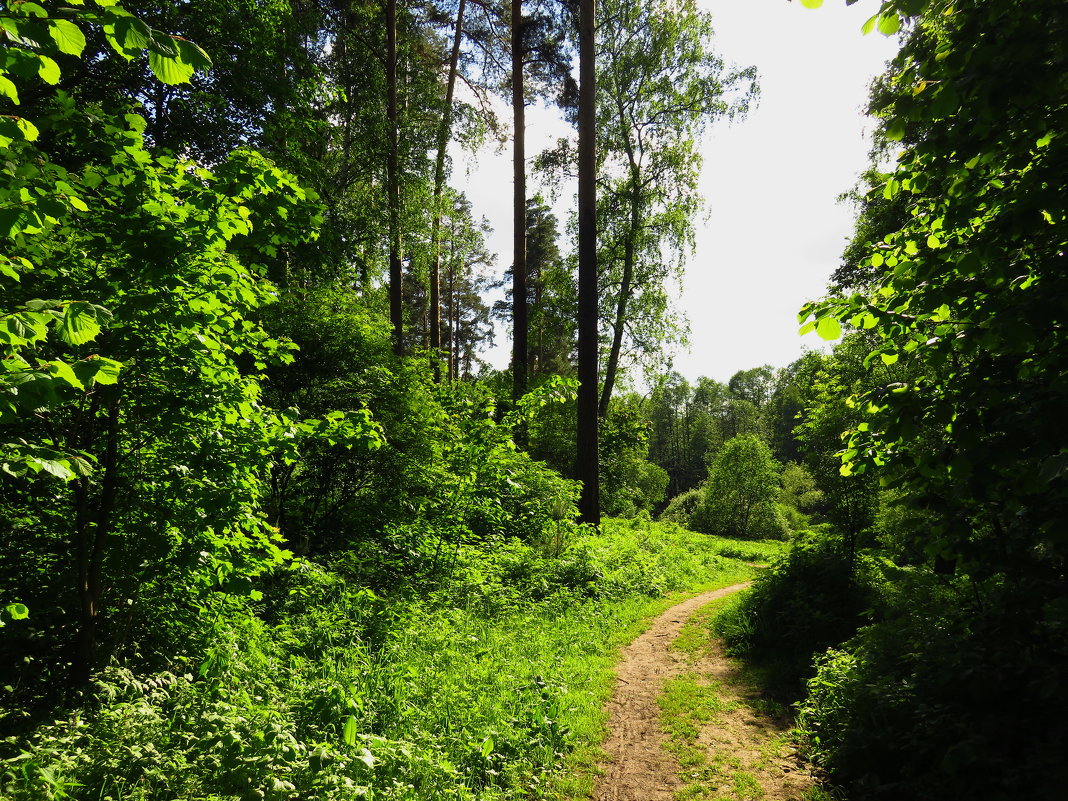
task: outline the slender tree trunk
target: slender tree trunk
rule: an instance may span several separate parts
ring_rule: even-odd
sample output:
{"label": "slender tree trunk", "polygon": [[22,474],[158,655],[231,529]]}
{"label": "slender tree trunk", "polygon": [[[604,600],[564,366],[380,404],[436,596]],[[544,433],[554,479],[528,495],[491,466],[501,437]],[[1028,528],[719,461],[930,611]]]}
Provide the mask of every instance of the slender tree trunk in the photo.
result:
{"label": "slender tree trunk", "polygon": [[441,197],[443,192],[445,159],[453,118],[453,101],[466,4],[466,0],[459,0],[447,81],[445,105],[438,133],[437,152],[435,164],[433,207],[435,211],[432,229],[432,247],[433,253],[430,280],[430,348],[435,367],[435,378],[440,380],[441,335],[440,262]]}
{"label": "slender tree trunk", "polygon": [[636,245],[640,223],[640,208],[639,185],[637,176],[632,174],[630,205],[630,218],[624,244],[624,261],[613,329],[612,341],[604,375],[604,381],[599,408],[599,415],[602,419],[606,417],[617,374],[626,317],[627,306],[632,292],[636,254]]}
{"label": "slender tree trunk", "polygon": [[74,485],[75,509],[75,534],[78,564],[78,591],[81,613],[75,655],[72,661],[72,680],[75,685],[87,684],[91,674],[103,591],[103,561],[112,522],[112,513],[116,498],[117,478],[119,405],[116,399],[108,408],[106,435],[106,447],[102,466],[103,478],[94,521],[90,512],[89,479],[78,479]]}
{"label": "slender tree trunk", "polygon": [[450,249],[448,265],[448,299],[447,322],[447,370],[448,380],[451,382],[456,380],[455,329],[454,318],[457,301],[455,291],[456,265],[456,223],[454,218],[451,227]]}
{"label": "slender tree trunk", "polygon": [[449,381],[456,381],[455,335],[455,329],[454,320],[456,303],[455,292],[455,260],[453,256],[450,261],[448,284],[449,297],[447,334],[448,338],[448,375]]}
{"label": "slender tree trunk", "polygon": [[386,0],[387,50],[386,76],[387,82],[387,117],[389,138],[387,160],[387,191],[389,238],[389,283],[390,317],[393,329],[394,351],[398,357],[403,355],[402,265],[401,260],[399,162],[397,66],[397,28],[396,19],[397,7],[396,0]]}
{"label": "slender tree trunk", "polygon": [[598,431],[598,301],[597,282],[595,158],[596,154],[595,73],[595,52],[594,29],[596,8],[595,0],[580,0],[579,49],[580,66],[578,172],[578,218],[579,236],[578,259],[578,377],[580,382],[577,412],[577,443],[576,476],[581,481],[580,516],[582,522],[597,526],[600,522]]}
{"label": "slender tree trunk", "polygon": [[525,109],[523,63],[524,56],[523,35],[522,0],[511,0],[512,100],[514,119],[513,282],[512,286],[513,320],[513,399],[517,401],[526,392],[528,371],[528,324],[526,246],[526,182],[525,159]]}

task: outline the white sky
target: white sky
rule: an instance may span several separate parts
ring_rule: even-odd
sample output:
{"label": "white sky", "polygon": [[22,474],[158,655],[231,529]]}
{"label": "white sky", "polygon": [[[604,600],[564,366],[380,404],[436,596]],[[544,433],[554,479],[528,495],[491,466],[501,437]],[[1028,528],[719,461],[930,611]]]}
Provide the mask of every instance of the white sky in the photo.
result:
{"label": "white sky", "polygon": [[[879,0],[863,0],[847,8],[843,0],[832,0],[816,11],[786,0],[698,0],[712,14],[716,35],[714,46],[728,64],[757,66],[761,90],[759,104],[745,120],[712,128],[703,145],[704,166],[700,189],[706,200],[708,217],[697,222],[696,252],[687,265],[680,306],[691,324],[690,352],[676,355],[673,367],[691,380],[703,375],[725,382],[735,371],[765,364],[783,367],[820,342],[815,336],[798,337],[796,314],[802,304],[821,295],[852,229],[853,211],[835,198],[851,188],[867,164],[871,123],[862,114],[870,82],[896,50],[896,43],[878,34],[861,35],[860,25],[879,8]],[[475,214],[487,217],[495,231],[487,244],[498,256],[498,272],[511,263],[511,171],[509,146],[499,154],[487,149],[456,169],[452,181],[470,197]],[[553,114],[540,108],[527,109],[527,154],[532,157],[543,147],[573,132]],[[510,343],[505,332],[499,330],[498,345],[484,356],[496,367],[507,367]],[[566,221],[567,193],[557,206],[561,225]],[[538,189],[535,181],[529,181],[528,194]]]}

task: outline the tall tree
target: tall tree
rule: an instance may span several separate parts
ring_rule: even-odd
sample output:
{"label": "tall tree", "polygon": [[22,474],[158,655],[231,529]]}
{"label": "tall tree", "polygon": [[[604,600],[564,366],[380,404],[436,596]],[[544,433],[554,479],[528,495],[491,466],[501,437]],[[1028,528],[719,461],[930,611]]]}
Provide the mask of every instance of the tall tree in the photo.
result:
{"label": "tall tree", "polygon": [[608,342],[599,412],[604,417],[617,379],[626,342],[642,356],[656,351],[673,327],[666,281],[681,273],[682,262],[693,243],[693,218],[701,204],[697,188],[700,168],[699,138],[708,122],[745,113],[755,92],[755,69],[727,70],[722,60],[713,54],[710,16],[698,10],[695,1],[632,3],[625,0],[604,0],[599,28],[598,119],[598,173],[603,193],[598,208],[601,237],[599,255],[603,289],[602,314]]}
{"label": "tall tree", "polygon": [[522,0],[511,0],[511,100],[514,118],[513,143],[513,264],[512,268],[513,396],[516,400],[527,390],[529,369],[529,315],[527,285],[528,277],[527,269],[525,111],[528,96],[525,72],[530,69],[533,80],[532,93],[544,96],[555,93],[558,104],[565,107],[573,102],[573,86],[565,35],[566,15],[554,4],[543,1],[535,4],[530,14],[524,15]]}
{"label": "tall tree", "polygon": [[441,342],[440,259],[441,198],[444,185],[446,149],[450,138],[453,116],[453,100],[459,64],[466,0],[459,0],[449,63],[444,107],[439,128],[435,163],[433,204],[434,216],[431,241],[432,255],[430,281],[430,353],[435,362],[435,376],[438,372],[437,361],[440,357]]}
{"label": "tall tree", "polygon": [[400,217],[401,198],[400,193],[397,71],[398,65],[397,40],[397,0],[386,0],[386,28],[387,42],[386,65],[388,145],[387,150],[387,192],[389,247],[389,288],[390,312],[395,353],[400,357],[404,352],[403,332],[402,277]]}
{"label": "tall tree", "polygon": [[596,164],[596,99],[595,0],[579,0],[579,65],[580,72],[578,126],[578,375],[580,383],[578,397],[576,449],[576,476],[582,485],[579,510],[582,522],[597,526],[600,522],[598,433],[598,312]]}
{"label": "tall tree", "polygon": [[512,66],[511,81],[513,120],[513,239],[512,293],[513,350],[512,354],[513,400],[517,401],[526,392],[528,367],[527,339],[528,327],[526,244],[526,178],[525,135],[525,102],[523,68],[525,51],[523,25],[522,0],[511,0],[511,48]]}
{"label": "tall tree", "polygon": [[[556,217],[540,197],[528,198],[526,215],[527,247],[528,365],[531,377],[568,374],[573,371],[573,355],[575,343],[575,296],[574,275],[560,252]],[[493,288],[505,287],[505,299],[495,302],[493,312],[499,320],[512,320],[512,268],[508,267],[501,283],[493,284]]]}

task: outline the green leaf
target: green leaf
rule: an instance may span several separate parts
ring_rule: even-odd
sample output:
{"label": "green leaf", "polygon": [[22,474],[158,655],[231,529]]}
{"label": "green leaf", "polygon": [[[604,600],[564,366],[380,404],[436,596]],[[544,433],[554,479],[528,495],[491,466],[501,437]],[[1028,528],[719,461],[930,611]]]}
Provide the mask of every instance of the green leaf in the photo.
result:
{"label": "green leaf", "polygon": [[886,36],[890,36],[896,33],[900,27],[900,20],[896,12],[891,10],[880,15],[878,23],[878,30]]}
{"label": "green leaf", "polygon": [[173,37],[174,42],[178,49],[180,58],[183,62],[192,66],[195,70],[206,71],[210,70],[212,66],[212,61],[206,52],[195,43],[179,37]]}
{"label": "green leaf", "polygon": [[891,122],[886,131],[885,136],[889,141],[901,141],[904,136],[906,128],[905,120],[901,118],[894,118]]}
{"label": "green leaf", "polygon": [[180,58],[178,49],[173,38],[166,34],[158,31],[153,31],[152,36],[147,46],[148,50],[166,58]]}
{"label": "green leaf", "polygon": [[869,18],[863,25],[861,29],[864,35],[870,34],[874,30],[880,16],[877,14]]}
{"label": "green leaf", "polygon": [[811,9],[816,9],[822,6],[824,0],[801,0],[801,5],[806,8]]}
{"label": "green leaf", "polygon": [[58,63],[48,56],[38,55],[39,63],[38,70],[38,74],[45,82],[53,85],[58,84],[61,77],[61,72]]}
{"label": "green leaf", "polygon": [[152,40],[152,32],[148,25],[124,11],[122,16],[116,19],[113,24],[114,34],[122,49],[128,51],[136,51],[143,50],[149,47]]}
{"label": "green leaf", "polygon": [[19,603],[13,603],[6,606],[5,610],[11,618],[11,619],[16,620],[26,619],[29,614],[29,609],[25,604]]}
{"label": "green leaf", "polygon": [[889,366],[895,363],[899,360],[899,354],[893,353],[894,354],[885,353],[880,354],[881,359],[885,365]]}
{"label": "green leaf", "polygon": [[194,72],[194,67],[175,58],[166,58],[154,52],[149,52],[149,65],[152,71],[161,82],[172,85],[184,83],[188,83]]}
{"label": "green leaf", "polygon": [[488,737],[482,741],[480,752],[484,758],[488,758],[493,751],[494,746],[494,742],[492,738]]}
{"label": "green leaf", "polygon": [[49,33],[59,49],[63,53],[81,57],[86,43],[84,35],[79,27],[69,20],[59,19],[52,21]]}
{"label": "green leaf", "polygon": [[343,741],[350,746],[355,746],[357,735],[357,721],[354,715],[349,715],[344,724],[342,734]]}
{"label": "green leaf", "polygon": [[55,378],[77,389],[84,390],[85,386],[68,363],[57,360],[47,362],[48,373]]}
{"label": "green leaf", "polygon": [[8,97],[16,104],[20,104],[17,88],[13,82],[8,78],[6,76],[0,75],[0,94]]}
{"label": "green leaf", "polygon": [[103,357],[99,357],[95,360],[99,363],[99,369],[94,376],[94,380],[97,384],[108,385],[117,383],[123,363]]}
{"label": "green leaf", "polygon": [[824,317],[819,319],[816,325],[816,332],[822,339],[830,341],[835,340],[841,337],[841,326],[838,320],[833,317]]}
{"label": "green leaf", "polygon": [[31,466],[50,474],[62,480],[67,481],[72,479],[76,476],[66,465],[59,461],[42,459],[31,459]]}
{"label": "green leaf", "polygon": [[63,316],[58,329],[59,336],[66,343],[72,345],[80,345],[91,341],[101,330],[97,320],[96,311],[92,305],[83,301],[76,301],[69,304]]}

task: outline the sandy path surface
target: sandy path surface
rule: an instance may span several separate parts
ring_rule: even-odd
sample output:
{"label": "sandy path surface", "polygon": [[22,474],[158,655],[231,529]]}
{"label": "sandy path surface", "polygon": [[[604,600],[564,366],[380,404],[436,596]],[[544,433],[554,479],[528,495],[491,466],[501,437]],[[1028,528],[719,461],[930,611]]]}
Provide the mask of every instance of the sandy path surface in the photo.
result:
{"label": "sandy path surface", "polygon": [[622,658],[617,667],[617,685],[609,704],[609,736],[603,745],[607,758],[604,775],[596,782],[594,801],[672,801],[674,791],[683,786],[678,777],[678,764],[665,749],[666,737],[659,728],[660,709],[656,701],[667,679],[681,674],[689,668],[687,654],[669,651],[669,646],[695,611],[709,602],[745,588],[748,582],[701,594],[671,608],[656,618],[648,630],[623,649]]}
{"label": "sandy path surface", "polygon": [[[661,710],[657,702],[666,682],[674,677],[699,675],[703,684],[714,683],[721,688],[727,709],[700,732],[699,745],[713,762],[751,768],[762,798],[771,801],[802,798],[813,786],[813,776],[781,745],[768,745],[789,728],[786,722],[758,712],[748,702],[754,698],[738,677],[738,670],[724,654],[717,640],[707,652],[697,656],[669,647],[691,616],[704,605],[749,586],[744,583],[701,594],[673,607],[655,619],[650,628],[622,651],[614,694],[607,707],[609,735],[603,746],[607,756],[603,775],[597,780],[593,801],[673,801],[676,792],[684,787],[685,770],[665,747],[669,740],[659,726]],[[736,797],[724,785],[724,797]]]}

